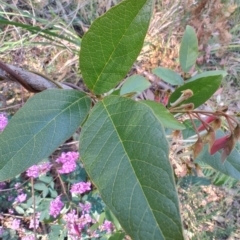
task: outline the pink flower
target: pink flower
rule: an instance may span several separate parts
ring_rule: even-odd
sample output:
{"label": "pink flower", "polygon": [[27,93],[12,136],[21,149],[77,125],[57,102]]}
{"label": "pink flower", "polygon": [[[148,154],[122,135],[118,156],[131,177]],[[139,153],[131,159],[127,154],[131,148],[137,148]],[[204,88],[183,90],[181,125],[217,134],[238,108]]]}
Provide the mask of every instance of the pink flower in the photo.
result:
{"label": "pink flower", "polygon": [[12,222],[11,228],[14,230],[15,230],[19,229],[20,225],[20,223],[21,221],[17,219],[14,219]]}
{"label": "pink flower", "polygon": [[14,210],[10,208],[9,210],[8,208],[8,213],[13,214],[14,212]]}
{"label": "pink flower", "polygon": [[70,212],[65,215],[64,219],[69,223],[75,223],[73,222],[77,221],[78,217],[78,215],[77,215],[75,210],[71,210]]}
{"label": "pink flower", "polygon": [[0,191],[4,189],[6,185],[6,183],[4,182],[0,182]]}
{"label": "pink flower", "polygon": [[9,194],[8,199],[9,202],[13,200],[14,198],[11,194],[10,196]]}
{"label": "pink flower", "polygon": [[39,167],[36,165],[31,166],[26,172],[26,175],[29,177],[37,178],[39,175]]}
{"label": "pink flower", "polygon": [[1,225],[0,228],[0,236],[4,233],[4,229]]}
{"label": "pink flower", "polygon": [[14,200],[17,201],[19,203],[24,202],[26,200],[27,196],[28,195],[23,193],[19,195],[18,195],[16,199]]}
{"label": "pink flower", "polygon": [[0,131],[3,131],[5,127],[6,127],[8,123],[8,118],[5,116],[6,115],[1,113],[0,116]]}
{"label": "pink flower", "polygon": [[84,204],[80,203],[79,204],[80,207],[82,211],[82,213],[89,213],[91,209],[91,203],[88,202]]}
{"label": "pink flower", "polygon": [[26,171],[26,175],[29,177],[37,178],[40,175],[46,174],[50,170],[52,166],[49,162],[46,162],[38,165],[34,165],[32,166]]}
{"label": "pink flower", "polygon": [[76,161],[77,161],[79,157],[79,153],[77,152],[69,152],[65,153],[62,153],[56,160],[56,162],[61,164],[61,168],[58,169],[58,172],[61,174],[67,174],[73,172],[76,168],[77,166]]}
{"label": "pink flower", "polygon": [[[37,213],[36,216],[34,216],[36,217],[31,218],[29,228],[37,229],[39,226],[39,221],[40,213]],[[35,223],[35,227],[34,224],[34,223]],[[34,219],[35,218],[35,221],[34,220]]]}
{"label": "pink flower", "polygon": [[92,222],[92,219],[90,215],[89,214],[85,214],[80,217],[81,221],[81,222],[83,225],[83,226],[87,225],[87,224]]}
{"label": "pink flower", "polygon": [[72,193],[78,194],[82,194],[86,192],[87,191],[91,190],[91,183],[89,182],[78,182],[80,183],[73,184],[70,191]]}
{"label": "pink flower", "polygon": [[111,233],[113,230],[113,226],[112,222],[108,221],[109,220],[105,220],[103,224],[100,226],[100,230],[102,231],[106,231],[107,233]]}
{"label": "pink flower", "polygon": [[[20,190],[21,186],[21,183],[16,183],[14,186],[14,187],[16,190]],[[22,190],[22,189],[21,188],[21,190]]]}
{"label": "pink flower", "polygon": [[46,162],[38,165],[39,167],[39,169],[40,175],[47,174],[45,173],[49,172],[52,166],[49,162]]}
{"label": "pink flower", "polygon": [[72,239],[79,239],[74,237],[79,236],[81,236],[81,231],[83,227],[82,224],[79,219],[78,215],[77,215],[75,210],[71,210],[70,212],[66,214],[64,218],[67,223],[67,228],[69,236],[71,236]]}
{"label": "pink flower", "polygon": [[64,203],[60,200],[60,196],[59,195],[56,199],[51,201],[50,204],[50,215],[54,217],[55,219],[57,216],[60,212],[64,205]]}

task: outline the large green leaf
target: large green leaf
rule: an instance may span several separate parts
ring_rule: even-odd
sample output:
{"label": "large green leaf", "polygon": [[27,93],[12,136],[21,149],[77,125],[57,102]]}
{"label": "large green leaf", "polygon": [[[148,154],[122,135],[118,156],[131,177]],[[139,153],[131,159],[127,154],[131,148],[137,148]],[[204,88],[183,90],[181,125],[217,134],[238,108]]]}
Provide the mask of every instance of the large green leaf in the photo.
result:
{"label": "large green leaf", "polygon": [[54,89],[50,90],[47,90],[32,97],[27,102],[13,117],[4,131],[0,135],[0,182],[10,178],[11,178],[27,169],[29,167],[39,162],[44,158],[49,156],[58,146],[68,139],[85,119],[90,109],[91,101],[87,95],[81,92],[74,90],[63,90]]}
{"label": "large green leaf", "polygon": [[198,56],[198,42],[196,34],[194,28],[190,26],[187,26],[182,39],[179,54],[179,58],[181,67],[184,72],[187,72],[192,68],[196,61]]}
{"label": "large green leaf", "polygon": [[191,89],[193,92],[193,96],[189,98],[189,99],[182,102],[181,104],[192,103],[193,103],[195,108],[199,107],[201,105],[207,101],[217,90],[219,87],[221,83],[222,77],[222,75],[218,75],[214,76],[204,77],[191,82],[189,82],[178,88],[170,97],[169,103],[173,103],[182,95],[182,91],[187,89]]}
{"label": "large green leaf", "polygon": [[153,68],[152,72],[164,81],[171,84],[172,85],[182,85],[184,82],[183,78],[177,73],[170,69],[161,67],[158,67],[154,69]]}
{"label": "large green leaf", "polygon": [[[203,150],[199,155],[195,161],[201,163],[202,162],[206,163],[218,171],[228,176],[230,176],[238,180],[240,180],[240,160],[239,162],[240,156],[240,150],[236,148],[231,152],[231,153],[226,159],[224,163],[222,163],[221,158],[221,154],[222,153],[218,152],[213,155],[210,155],[208,151],[208,146],[205,146]],[[216,137],[219,138],[225,134],[221,131],[218,131]]]}
{"label": "large green leaf", "polygon": [[83,126],[80,139],[80,147],[81,157],[85,168],[94,184],[99,190],[102,198],[113,213],[117,218],[124,229],[134,240],[172,239],[176,240],[183,239],[180,214],[179,213],[178,199],[175,187],[173,172],[168,157],[169,150],[164,131],[161,124],[152,112],[150,108],[141,103],[132,100],[127,98],[115,96],[109,96],[95,106],[90,114],[88,119]]}
{"label": "large green leaf", "polygon": [[144,100],[139,102],[142,103],[149,107],[158,120],[162,123],[164,127],[172,129],[181,130],[185,129],[185,126],[174,118],[172,114],[166,108],[166,107],[159,103],[152,101],[148,100]]}
{"label": "large green leaf", "polygon": [[151,16],[153,0],[126,0],[111,9],[105,14],[99,18],[93,23],[88,31],[84,36],[82,40],[80,55],[80,67],[84,81],[90,90],[97,94],[101,94],[107,92],[117,85],[125,76],[136,59],[141,50],[148,27]]}

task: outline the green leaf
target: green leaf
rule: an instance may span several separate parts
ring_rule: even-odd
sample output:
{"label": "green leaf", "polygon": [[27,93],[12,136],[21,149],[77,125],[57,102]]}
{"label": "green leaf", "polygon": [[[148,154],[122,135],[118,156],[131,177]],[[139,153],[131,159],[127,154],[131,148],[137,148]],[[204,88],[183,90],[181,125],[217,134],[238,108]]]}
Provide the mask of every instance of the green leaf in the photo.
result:
{"label": "green leaf", "polygon": [[151,83],[144,77],[140,75],[134,75],[130,77],[126,79],[126,80],[122,86],[120,90],[120,95],[123,95],[129,93],[140,93],[147,89],[151,86]]}
{"label": "green leaf", "polygon": [[93,23],[87,33],[83,36],[80,53],[80,67],[84,82],[90,90],[96,94],[101,94],[109,91],[119,83],[124,78],[139,54],[141,50],[151,17],[153,0],[126,0],[111,9],[105,14],[96,20]]}
{"label": "green leaf", "polygon": [[[199,155],[195,161],[200,163],[203,162],[209,165],[213,168],[222,173],[228,176],[230,176],[238,180],[240,180],[240,166],[239,162],[240,156],[240,151],[235,148],[227,158],[224,163],[222,163],[221,158],[221,156],[220,152],[215,153],[214,155],[210,155],[208,151],[208,146],[205,146],[203,150]],[[216,138],[220,138],[225,134],[221,131],[217,131]]]}
{"label": "green leaf", "polygon": [[43,182],[48,184],[49,185],[52,181],[53,183],[53,177],[51,176],[41,175],[40,177],[39,175],[39,180]]}
{"label": "green leaf", "polygon": [[179,55],[180,63],[181,67],[184,72],[187,72],[192,68],[196,61],[198,57],[198,42],[196,34],[194,28],[190,26],[187,26],[182,39],[180,49]]}
{"label": "green leaf", "polygon": [[25,210],[21,207],[20,206],[17,206],[16,205],[15,210],[17,213],[22,215],[25,214]]}
{"label": "green leaf", "polygon": [[193,96],[180,104],[193,103],[195,108],[196,108],[203,104],[204,103],[216,92],[220,85],[222,80],[222,75],[216,75],[218,76],[214,76],[204,77],[191,82],[189,82],[178,88],[170,97],[169,103],[174,103],[181,95],[183,90],[190,89],[193,91]]}
{"label": "green leaf", "polygon": [[34,189],[37,190],[42,191],[46,189],[47,187],[45,183],[38,182],[34,184]]}
{"label": "green leaf", "polygon": [[105,207],[105,211],[104,209],[105,213],[106,219],[112,222],[117,230],[122,230],[122,228],[119,222],[112,212],[111,212],[109,208]]}
{"label": "green leaf", "polygon": [[149,107],[155,116],[164,127],[167,128],[178,130],[182,130],[185,129],[185,126],[174,118],[172,114],[161,104],[153,101],[148,100],[144,100],[139,102]]}
{"label": "green leaf", "polygon": [[117,232],[113,234],[108,240],[120,240],[124,239],[125,235],[125,234],[121,232]]}
{"label": "green leaf", "polygon": [[181,221],[179,210],[178,199],[174,181],[173,172],[168,157],[169,152],[168,145],[162,125],[152,112],[150,108],[141,103],[133,101],[132,99],[115,96],[110,96],[101,101],[96,104],[83,126],[80,139],[80,146],[81,158],[84,164],[85,168],[94,184],[99,190],[103,200],[116,217],[124,229],[134,240],[171,239],[179,240],[183,239]]}
{"label": "green leaf", "polygon": [[226,75],[227,77],[227,72],[222,70],[218,70],[214,71],[209,71],[203,72],[194,76],[187,80],[187,82],[195,81],[195,80],[206,77],[217,76],[222,75],[223,79]]}
{"label": "green leaf", "polygon": [[164,81],[171,84],[172,85],[182,85],[184,82],[183,78],[177,73],[167,68],[159,67],[152,70],[153,73]]}
{"label": "green leaf", "polygon": [[49,189],[47,188],[45,188],[42,193],[42,197],[44,198],[48,195],[49,191]]}
{"label": "green leaf", "polygon": [[7,179],[11,178],[24,171],[29,167],[39,162],[46,157],[48,157],[56,148],[70,137],[85,119],[90,109],[91,101],[89,97],[84,93],[74,90],[66,90],[52,89],[37,94],[29,99],[26,103],[13,117],[6,128],[0,135],[0,154],[1,158],[0,165],[0,181],[4,181]]}

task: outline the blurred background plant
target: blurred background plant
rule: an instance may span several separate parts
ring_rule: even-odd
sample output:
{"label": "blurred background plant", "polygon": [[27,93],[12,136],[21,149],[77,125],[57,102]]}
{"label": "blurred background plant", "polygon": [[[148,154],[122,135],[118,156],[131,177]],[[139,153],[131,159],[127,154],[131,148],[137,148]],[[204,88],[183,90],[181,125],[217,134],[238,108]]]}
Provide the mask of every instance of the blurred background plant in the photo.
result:
{"label": "blurred background plant", "polygon": [[[7,182],[1,183],[0,205],[1,209],[0,235],[1,239],[34,239],[34,234],[39,239],[63,239],[70,234],[72,239],[92,239],[96,238],[109,239],[112,231],[123,237],[120,226],[105,206],[93,185],[86,191],[76,193],[72,189],[74,184],[81,182],[87,183],[87,176],[81,163],[77,162],[75,168],[73,160],[72,172],[64,173],[59,173],[58,169],[64,158],[60,161],[63,152],[76,152],[78,148],[79,131],[74,136],[59,148],[49,159],[44,159],[47,164],[43,170],[36,166],[32,170],[42,175],[29,176],[25,173]],[[121,0],[96,0],[74,1],[62,0],[58,1],[50,0],[9,0],[0,2],[0,46],[1,60],[26,69],[39,72],[52,79],[59,82],[66,81],[85,89],[78,71],[78,55],[81,44],[81,38],[94,20]],[[178,60],[180,43],[186,24],[194,26],[198,37],[200,55],[198,59],[198,67],[200,71],[223,69],[229,73],[220,91],[207,102],[205,107],[213,109],[218,105],[228,105],[229,113],[238,114],[240,106],[239,61],[239,54],[240,1],[236,0],[221,1],[217,0],[182,1],[162,0],[156,0],[154,14],[143,49],[137,60],[134,72],[149,71],[158,66],[167,67],[181,73]],[[227,176],[218,173],[208,166],[200,163],[202,176],[192,173],[192,164],[191,159],[179,163],[175,158],[171,159],[178,181],[178,187],[186,237],[190,239],[238,239],[240,219],[238,211],[239,203],[239,182]],[[0,79],[0,131],[7,125],[6,115],[9,119],[31,95],[15,83],[10,83]],[[80,184],[76,189],[82,189]]]}

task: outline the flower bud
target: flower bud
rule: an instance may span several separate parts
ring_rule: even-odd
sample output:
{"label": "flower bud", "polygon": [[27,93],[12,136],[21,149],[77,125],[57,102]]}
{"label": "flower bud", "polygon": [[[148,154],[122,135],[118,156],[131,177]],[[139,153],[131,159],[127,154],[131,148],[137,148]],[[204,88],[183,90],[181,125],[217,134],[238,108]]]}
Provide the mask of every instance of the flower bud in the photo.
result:
{"label": "flower bud", "polygon": [[215,141],[210,149],[210,154],[212,155],[221,149],[223,149],[226,145],[227,141],[230,136],[228,135],[226,135],[216,140]]}
{"label": "flower bud", "polygon": [[222,123],[221,118],[219,118],[219,117],[215,119],[211,124],[212,127],[215,131],[220,128]]}
{"label": "flower bud", "polygon": [[232,150],[234,149],[236,141],[235,140],[234,135],[231,135],[228,139],[226,144],[223,150],[221,157],[221,161],[224,162],[226,160],[227,156],[229,156]]}
{"label": "flower bud", "polygon": [[182,95],[184,98],[184,100],[186,100],[193,96],[193,91],[191,89],[187,89],[183,91],[182,90]]}
{"label": "flower bud", "polygon": [[198,139],[192,147],[193,153],[193,158],[196,159],[198,155],[199,155],[203,148],[204,144],[201,138],[198,138]]}
{"label": "flower bud", "polygon": [[183,104],[179,106],[171,108],[172,112],[174,110],[175,111],[179,110],[180,111],[190,111],[194,109],[194,104],[193,103],[189,103],[187,104]]}
{"label": "flower bud", "polygon": [[172,137],[174,138],[178,138],[179,137],[181,132],[179,131],[181,130],[176,130],[172,132]]}
{"label": "flower bud", "polygon": [[235,139],[234,135],[226,135],[216,140],[212,146],[210,150],[210,154],[212,155],[218,151],[222,149],[223,149],[221,157],[222,162],[224,162],[227,157],[230,154],[233,149],[235,145]]}
{"label": "flower bud", "polygon": [[[219,118],[214,115],[210,115],[212,116],[208,116],[205,120],[202,120],[206,123],[208,123],[206,125],[212,122],[213,122],[218,119],[221,121],[220,118]],[[200,131],[202,131],[206,129],[205,125],[203,124],[201,124],[198,128],[197,130]]]}
{"label": "flower bud", "polygon": [[236,140],[239,140],[240,136],[240,124],[238,123],[234,130],[234,136]]}
{"label": "flower bud", "polygon": [[170,103],[171,106],[174,107],[178,105],[182,102],[188,99],[193,96],[193,91],[190,89],[185,89],[187,90],[183,90],[181,95],[174,103]]}
{"label": "flower bud", "polygon": [[204,143],[208,143],[209,145],[209,149],[211,149],[211,147],[212,147],[215,140],[215,130],[214,132],[213,128],[210,128],[207,133],[204,137]]}
{"label": "flower bud", "polygon": [[184,109],[184,110],[189,111],[194,110],[194,104],[192,103],[187,103],[189,104],[185,104]]}

